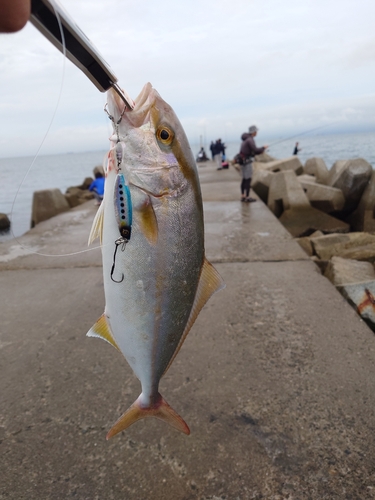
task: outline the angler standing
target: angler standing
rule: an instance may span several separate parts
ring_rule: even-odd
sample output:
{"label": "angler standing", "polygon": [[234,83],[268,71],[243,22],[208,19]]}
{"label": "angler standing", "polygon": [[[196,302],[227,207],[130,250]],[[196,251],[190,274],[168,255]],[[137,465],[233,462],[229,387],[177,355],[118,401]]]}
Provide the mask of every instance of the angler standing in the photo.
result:
{"label": "angler standing", "polygon": [[221,139],[217,139],[214,145],[213,150],[213,161],[217,163],[217,170],[221,170],[222,168],[222,156],[224,151],[223,146]]}
{"label": "angler standing", "polygon": [[242,180],[241,185],[241,202],[253,202],[257,200],[249,197],[252,176],[253,170],[253,157],[258,154],[262,154],[266,150],[268,146],[266,145],[258,148],[255,143],[254,138],[257,134],[258,129],[255,125],[249,126],[249,133],[244,133],[241,138],[243,142],[242,142],[240,150],[240,157],[242,157],[243,161],[241,165]]}

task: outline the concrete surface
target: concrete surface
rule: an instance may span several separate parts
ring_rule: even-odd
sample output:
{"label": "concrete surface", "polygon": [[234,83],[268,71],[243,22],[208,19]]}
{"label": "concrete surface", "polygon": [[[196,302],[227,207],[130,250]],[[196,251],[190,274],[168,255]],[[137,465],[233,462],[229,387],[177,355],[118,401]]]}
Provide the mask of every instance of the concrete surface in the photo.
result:
{"label": "concrete surface", "polygon": [[[1,326],[0,347],[0,498],[16,500],[74,499],[91,500],[137,500],[358,499],[375,499],[375,340],[373,334],[261,201],[245,205],[238,200],[238,187],[233,201],[205,201],[207,254],[227,282],[227,288],[213,297],[205,307],[161,385],[161,392],[192,428],[189,438],[154,418],[139,422],[107,442],[105,432],[139,394],[140,385],[121,355],[107,343],[84,335],[103,311],[104,297],[98,250],[65,258],[31,255],[14,257],[23,251],[16,242],[0,245]],[[96,208],[91,202],[41,224],[20,240],[43,253],[70,252],[83,249]],[[232,176],[233,172],[216,172],[211,164],[201,168],[206,182],[215,182],[218,174]]]}

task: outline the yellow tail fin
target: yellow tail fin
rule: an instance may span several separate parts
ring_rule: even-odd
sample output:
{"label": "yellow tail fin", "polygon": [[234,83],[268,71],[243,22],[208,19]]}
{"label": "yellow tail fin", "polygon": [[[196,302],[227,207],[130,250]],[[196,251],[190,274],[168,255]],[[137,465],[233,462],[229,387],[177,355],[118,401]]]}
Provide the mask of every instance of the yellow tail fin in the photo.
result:
{"label": "yellow tail fin", "polygon": [[150,407],[143,407],[141,404],[141,395],[133,404],[119,419],[113,426],[108,433],[106,437],[107,440],[139,420],[148,417],[154,417],[164,421],[178,430],[188,435],[190,434],[190,430],[188,426],[181,416],[176,413],[169,404],[165,400],[158,392],[157,401]]}

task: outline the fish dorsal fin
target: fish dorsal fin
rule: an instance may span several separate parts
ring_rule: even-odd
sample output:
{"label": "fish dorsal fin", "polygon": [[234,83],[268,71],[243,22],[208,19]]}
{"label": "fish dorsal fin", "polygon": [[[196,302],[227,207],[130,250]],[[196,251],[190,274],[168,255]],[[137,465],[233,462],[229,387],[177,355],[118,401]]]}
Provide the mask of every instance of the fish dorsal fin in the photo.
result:
{"label": "fish dorsal fin", "polygon": [[88,244],[89,245],[97,238],[99,238],[100,242],[101,245],[102,241],[103,227],[104,213],[104,203],[102,202],[98,209],[93,222],[89,237]]}
{"label": "fish dorsal fin", "polygon": [[104,313],[94,325],[86,334],[89,337],[94,337],[101,338],[106,341],[112,345],[118,350],[120,350],[114,338],[107,320],[107,319]]}
{"label": "fish dorsal fin", "polygon": [[225,288],[225,284],[220,275],[211,263],[205,258],[196,294],[190,315],[179,343],[168,365],[163,374],[164,375],[172,363],[178,352],[201,310],[206,303],[213,294],[221,289]]}

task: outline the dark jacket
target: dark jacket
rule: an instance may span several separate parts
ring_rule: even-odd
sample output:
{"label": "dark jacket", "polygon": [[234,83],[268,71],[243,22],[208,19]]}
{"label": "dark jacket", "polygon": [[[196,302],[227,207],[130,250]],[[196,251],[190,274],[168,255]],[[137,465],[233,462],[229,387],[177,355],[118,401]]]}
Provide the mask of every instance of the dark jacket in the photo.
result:
{"label": "dark jacket", "polygon": [[217,155],[222,153],[224,152],[223,143],[219,142],[216,142],[214,145],[213,149],[212,151],[213,155]]}
{"label": "dark jacket", "polygon": [[242,138],[244,138],[242,143],[241,146],[240,153],[242,154],[247,158],[252,157],[256,155],[261,154],[264,152],[265,148],[261,147],[260,148],[256,147],[254,139],[250,134],[244,134],[243,133]]}

